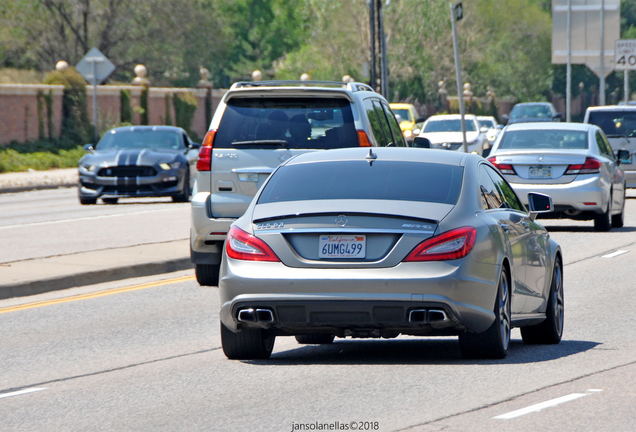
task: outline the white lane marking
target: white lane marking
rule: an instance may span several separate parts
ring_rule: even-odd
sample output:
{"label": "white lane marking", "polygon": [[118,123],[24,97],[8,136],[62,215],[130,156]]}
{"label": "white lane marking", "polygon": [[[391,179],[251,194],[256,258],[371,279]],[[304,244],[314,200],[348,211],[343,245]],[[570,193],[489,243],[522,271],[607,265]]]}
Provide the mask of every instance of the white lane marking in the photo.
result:
{"label": "white lane marking", "polygon": [[45,388],[33,388],[29,389],[26,389],[18,391],[8,393],[0,394],[0,398],[4,398],[14,396],[35,392],[47,389]]}
{"label": "white lane marking", "polygon": [[602,256],[602,258],[612,258],[626,253],[630,251],[627,250],[620,250],[613,252],[613,253]]}
{"label": "white lane marking", "polygon": [[587,392],[593,393],[597,392],[601,392],[604,390],[600,389],[588,389]]}
{"label": "white lane marking", "polygon": [[495,419],[511,419],[525,415],[531,413],[540,411],[547,408],[553,407],[557,405],[577,399],[588,395],[589,394],[578,393],[574,393],[569,395],[547,401],[501,415],[492,418]]}
{"label": "white lane marking", "polygon": [[88,220],[93,220],[112,217],[153,213],[160,211],[178,210],[178,208],[170,208],[155,210],[140,211],[136,212],[122,213],[107,215],[96,216],[86,217],[71,219],[67,219],[51,221],[37,222],[33,223],[12,225],[4,226],[0,226],[0,230],[4,229],[26,227],[46,225],[79,221]]}

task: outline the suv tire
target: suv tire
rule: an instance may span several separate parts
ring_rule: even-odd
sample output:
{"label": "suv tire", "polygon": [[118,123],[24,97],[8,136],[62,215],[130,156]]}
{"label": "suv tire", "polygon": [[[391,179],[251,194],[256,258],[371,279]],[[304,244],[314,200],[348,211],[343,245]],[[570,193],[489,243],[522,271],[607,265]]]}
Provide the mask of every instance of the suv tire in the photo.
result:
{"label": "suv tire", "polygon": [[219,278],[220,264],[215,264],[211,265],[207,264],[195,264],[195,273],[197,281],[201,286],[218,286]]}

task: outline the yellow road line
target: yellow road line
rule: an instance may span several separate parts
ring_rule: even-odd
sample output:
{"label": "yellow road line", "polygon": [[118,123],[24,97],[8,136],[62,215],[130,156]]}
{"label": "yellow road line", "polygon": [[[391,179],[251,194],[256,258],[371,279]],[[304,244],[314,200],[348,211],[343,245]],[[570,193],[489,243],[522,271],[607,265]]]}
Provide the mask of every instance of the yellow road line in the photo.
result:
{"label": "yellow road line", "polygon": [[114,289],[104,290],[91,293],[76,295],[57,299],[47,300],[0,308],[0,314],[10,312],[34,308],[56,304],[101,297],[111,295],[150,288],[169,284],[187,281],[195,279],[195,276],[184,276],[176,278],[154,282],[135,285]]}

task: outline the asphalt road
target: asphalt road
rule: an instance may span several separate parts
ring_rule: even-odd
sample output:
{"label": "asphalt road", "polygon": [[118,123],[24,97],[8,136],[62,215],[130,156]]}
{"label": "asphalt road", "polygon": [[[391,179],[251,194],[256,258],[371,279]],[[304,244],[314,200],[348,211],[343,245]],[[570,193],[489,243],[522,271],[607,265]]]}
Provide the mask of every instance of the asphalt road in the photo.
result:
{"label": "asphalt road", "polygon": [[338,340],[330,346],[301,346],[292,338],[278,338],[270,361],[228,361],[221,351],[218,323],[219,298],[215,288],[201,288],[194,280],[191,271],[0,301],[0,429],[10,431],[142,430],[267,431],[322,430],[356,430],[403,431],[633,431],[636,423],[636,326],[634,286],[632,275],[636,225],[636,198],[628,200],[626,227],[606,233],[594,233],[591,222],[545,221],[553,237],[564,247],[566,316],[564,340],[557,346],[524,346],[516,329],[508,358],[496,361],[468,361],[461,358],[456,338],[423,338],[403,337],[393,340]]}

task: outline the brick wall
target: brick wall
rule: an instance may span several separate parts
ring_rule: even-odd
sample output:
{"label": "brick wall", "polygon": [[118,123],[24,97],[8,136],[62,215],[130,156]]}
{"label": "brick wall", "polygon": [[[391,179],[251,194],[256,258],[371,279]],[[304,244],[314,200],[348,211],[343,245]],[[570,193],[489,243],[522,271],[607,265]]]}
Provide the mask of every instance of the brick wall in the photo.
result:
{"label": "brick wall", "polygon": [[[62,119],[62,107],[63,85],[32,85],[0,84],[0,146],[15,141],[21,142],[39,139],[38,92],[46,94],[50,91],[52,95],[53,108],[52,112],[53,136],[59,136]],[[202,139],[209,127],[205,119],[205,99],[207,95],[207,89],[164,88],[150,87],[148,101],[148,116],[150,124],[166,124],[166,95],[187,92],[194,94],[199,103],[192,122],[192,130]],[[120,90],[125,89],[130,91],[133,110],[133,124],[140,124],[140,114],[134,107],[140,107],[141,86],[97,86],[98,120],[101,130],[120,121]],[[225,93],[222,89],[213,89],[212,94],[212,114]],[[93,121],[93,86],[86,86],[89,117]],[[45,136],[48,136],[46,106],[42,99],[42,118]],[[176,121],[174,110],[172,103],[170,107],[173,126]]]}

